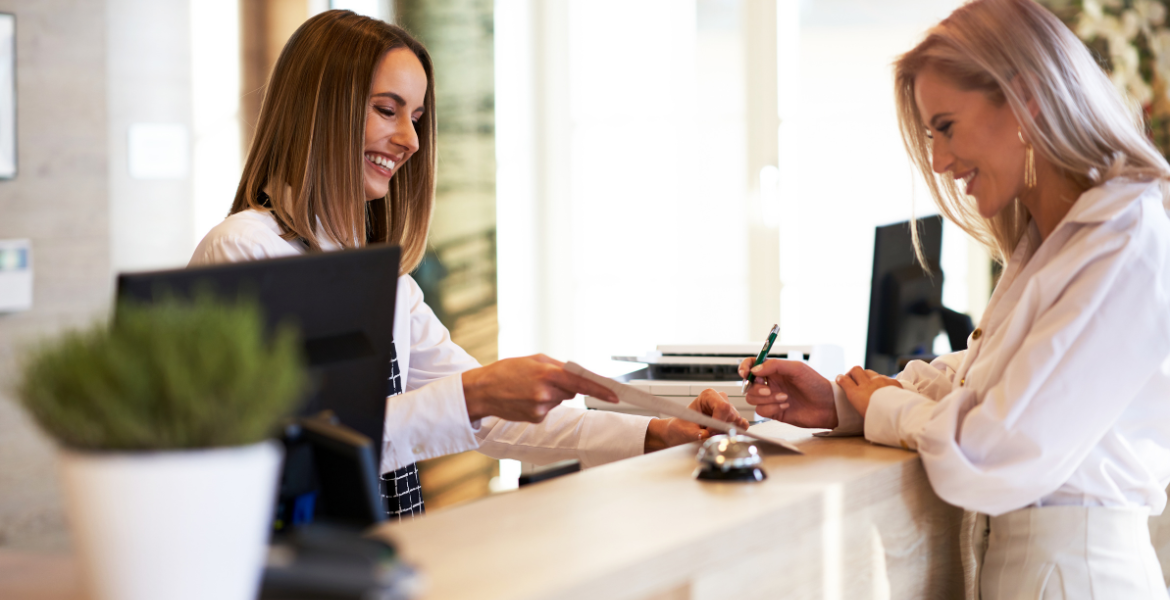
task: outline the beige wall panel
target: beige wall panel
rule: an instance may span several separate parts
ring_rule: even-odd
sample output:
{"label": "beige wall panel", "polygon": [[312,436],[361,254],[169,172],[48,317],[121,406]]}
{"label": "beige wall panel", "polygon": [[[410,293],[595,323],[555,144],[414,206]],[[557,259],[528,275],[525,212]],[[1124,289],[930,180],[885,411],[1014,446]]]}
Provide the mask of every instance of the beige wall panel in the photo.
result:
{"label": "beige wall panel", "polygon": [[[107,0],[107,83],[109,138],[109,216],[111,229],[110,258],[113,272],[174,268],[185,266],[195,248],[190,160],[192,125],[190,6],[186,0]],[[130,126],[137,123],[160,123],[181,125],[187,130],[187,176],[166,179],[135,179],[130,176],[128,156]]]}
{"label": "beige wall panel", "polygon": [[110,287],[105,3],[58,0],[0,0],[0,11],[14,13],[17,20],[17,114],[18,176],[12,181],[0,181],[0,238],[28,237],[32,240],[34,259],[34,308],[27,312],[0,315],[0,547],[44,549],[59,548],[67,544],[56,480],[52,446],[15,405],[10,392],[17,348],[68,325],[87,322],[107,309]]}
{"label": "beige wall panel", "polygon": [[241,76],[242,82],[241,113],[242,153],[245,158],[249,149],[261,107],[266,83],[284,46],[295,31],[309,16],[309,2],[305,0],[240,0],[241,46]]}

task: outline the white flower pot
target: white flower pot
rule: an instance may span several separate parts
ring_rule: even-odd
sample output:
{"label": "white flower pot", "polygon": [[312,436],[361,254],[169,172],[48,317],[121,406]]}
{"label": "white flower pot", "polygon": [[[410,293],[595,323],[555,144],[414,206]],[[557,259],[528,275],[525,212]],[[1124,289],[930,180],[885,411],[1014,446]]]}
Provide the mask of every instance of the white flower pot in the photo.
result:
{"label": "white flower pot", "polygon": [[184,451],[128,453],[61,452],[60,469],[74,545],[93,600],[249,600],[257,596],[270,528],[281,454],[280,444],[271,441],[243,447]]}

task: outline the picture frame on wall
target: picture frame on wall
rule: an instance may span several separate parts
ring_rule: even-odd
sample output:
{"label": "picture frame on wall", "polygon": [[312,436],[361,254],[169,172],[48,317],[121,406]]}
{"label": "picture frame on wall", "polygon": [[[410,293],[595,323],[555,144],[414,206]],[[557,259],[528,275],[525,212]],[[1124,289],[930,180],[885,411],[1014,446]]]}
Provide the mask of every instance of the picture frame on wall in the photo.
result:
{"label": "picture frame on wall", "polygon": [[16,117],[16,39],[15,35],[16,19],[14,14],[0,12],[0,179],[14,179],[17,172]]}

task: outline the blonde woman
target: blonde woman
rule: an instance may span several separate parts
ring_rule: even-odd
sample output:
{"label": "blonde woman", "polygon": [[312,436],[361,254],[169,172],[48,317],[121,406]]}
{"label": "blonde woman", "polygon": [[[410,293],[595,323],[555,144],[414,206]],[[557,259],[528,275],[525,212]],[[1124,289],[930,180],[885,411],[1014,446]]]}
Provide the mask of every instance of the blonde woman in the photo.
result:
{"label": "blonde woman", "polygon": [[[399,244],[403,250],[394,327],[393,359],[388,394],[381,465],[388,513],[396,518],[424,511],[415,461],[476,448],[493,457],[514,458],[539,464],[575,458],[587,467],[707,437],[708,431],[676,419],[656,419],[559,407],[560,402],[582,392],[613,400],[609,391],[567,372],[558,361],[542,356],[508,359],[483,367],[451,341],[447,331],[426,305],[420,288],[409,275],[423,257],[434,200],[436,121],[432,63],[425,48],[399,27],[336,9],[308,19],[287,42],[270,78],[253,141],[230,215],[199,243],[191,265],[269,258],[377,244]],[[744,427],[746,423],[725,398],[708,389],[691,407]]]}
{"label": "blonde woman", "polygon": [[872,442],[919,451],[932,486],[942,499],[966,509],[964,545],[969,598],[1167,598],[1166,586],[1149,537],[1147,518],[1164,510],[1170,465],[1170,228],[1165,207],[1169,165],[1144,136],[1139,117],[1129,110],[1083,44],[1058,19],[1030,0],[976,0],[956,10],[895,64],[897,104],[904,142],[944,214],[997,255],[1006,267],[967,350],[944,356],[931,363],[913,362],[893,380],[856,367],[830,383],[798,363],[771,361],[753,370],[766,379],[751,391],[759,413],[802,425],[838,428],[838,433],[862,433]]}

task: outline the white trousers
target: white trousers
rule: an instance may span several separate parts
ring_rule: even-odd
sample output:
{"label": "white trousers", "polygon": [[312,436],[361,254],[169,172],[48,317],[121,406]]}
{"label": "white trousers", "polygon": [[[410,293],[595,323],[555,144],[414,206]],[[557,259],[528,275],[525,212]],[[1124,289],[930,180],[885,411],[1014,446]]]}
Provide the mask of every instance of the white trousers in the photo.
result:
{"label": "white trousers", "polygon": [[996,517],[968,514],[964,521],[964,564],[969,578],[968,595],[983,600],[1116,599],[1165,600],[1169,598],[1157,557],[1150,541],[1147,509],[1124,509],[1096,507],[1053,506],[1021,509]]}

